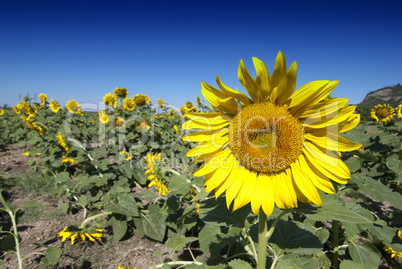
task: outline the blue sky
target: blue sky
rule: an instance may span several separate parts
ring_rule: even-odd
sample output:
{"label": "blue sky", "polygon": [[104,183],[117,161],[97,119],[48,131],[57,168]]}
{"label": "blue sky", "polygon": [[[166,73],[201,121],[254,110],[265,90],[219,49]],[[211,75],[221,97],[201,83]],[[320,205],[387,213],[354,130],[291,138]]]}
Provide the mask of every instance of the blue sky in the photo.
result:
{"label": "blue sky", "polygon": [[0,1],[0,104],[16,105],[20,96],[44,93],[64,105],[71,98],[78,102],[99,104],[106,93],[112,92],[115,87],[126,87],[131,96],[138,93],[147,94],[154,103],[161,97],[165,102],[179,106],[201,94],[201,80],[216,86],[215,77],[217,73],[226,85],[243,89],[236,76],[239,62],[242,58],[251,74],[255,73],[251,57],[256,57],[264,61],[272,73],[277,52],[281,50],[286,57],[289,67],[294,60],[298,63],[298,87],[310,81],[327,79],[341,81],[334,92],[337,96],[349,98],[351,103],[360,103],[367,93],[382,87],[402,83],[402,4],[395,2],[339,2],[332,4],[322,1],[234,1],[230,2],[220,1],[103,1],[99,0],[15,1]]}

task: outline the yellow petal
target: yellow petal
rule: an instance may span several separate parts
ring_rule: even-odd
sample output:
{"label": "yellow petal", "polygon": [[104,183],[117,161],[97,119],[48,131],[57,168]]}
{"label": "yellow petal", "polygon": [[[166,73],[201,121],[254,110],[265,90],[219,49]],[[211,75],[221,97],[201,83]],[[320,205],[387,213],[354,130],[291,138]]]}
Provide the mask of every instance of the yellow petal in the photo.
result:
{"label": "yellow petal", "polygon": [[228,158],[233,168],[230,173],[228,177],[218,186],[216,187],[215,192],[215,196],[218,197],[230,187],[235,179],[236,179],[239,168],[239,164],[237,160],[235,158],[233,154],[230,154]]}
{"label": "yellow petal", "polygon": [[330,115],[334,113],[338,113],[340,109],[345,107],[348,101],[348,99],[344,98],[333,98],[335,99],[331,99],[326,102],[319,103],[314,105],[309,105],[305,111],[298,117],[301,118],[307,118],[311,119],[318,120],[324,117],[326,117],[326,115]]}
{"label": "yellow petal", "polygon": [[229,122],[223,122],[220,124],[213,124],[207,121],[201,122],[203,121],[194,121],[190,120],[183,123],[182,128],[182,129],[187,130],[195,129],[210,130],[216,130],[221,129],[229,125]]}
{"label": "yellow petal", "polygon": [[271,77],[271,87],[273,88],[278,86],[282,79],[285,75],[287,70],[287,66],[285,57],[281,50],[280,52],[279,50],[278,55],[277,55],[273,73]]}
{"label": "yellow petal", "polygon": [[239,168],[234,170],[237,170],[235,174],[230,176],[234,178],[231,185],[226,191],[226,198],[227,208],[229,209],[232,202],[237,195],[242,185],[244,180],[248,180],[247,179],[243,177],[245,168],[243,167]]}
{"label": "yellow petal", "polygon": [[244,169],[243,172],[242,176],[244,177],[243,183],[235,199],[233,210],[236,210],[242,207],[250,202],[254,194],[256,181],[257,181],[257,173],[255,172],[249,171],[248,169]]}
{"label": "yellow petal", "polygon": [[285,172],[282,172],[275,174],[277,175],[272,176],[273,180],[274,194],[275,198],[275,202],[279,208],[284,209],[294,208],[297,207],[297,199],[295,191],[293,185],[289,169],[287,169],[285,174]]}
{"label": "yellow petal", "polygon": [[221,137],[224,135],[228,134],[229,130],[228,128],[222,128],[224,129],[216,130],[211,130],[213,131],[208,130],[204,130],[188,134],[181,139],[184,141],[194,142],[207,141],[212,141]]}
{"label": "yellow petal", "polygon": [[247,91],[254,102],[258,102],[259,100],[259,90],[256,86],[255,81],[250,75],[246,68],[242,59],[241,58],[239,65],[238,72],[238,76],[239,80],[243,86]]}
{"label": "yellow petal", "polygon": [[213,172],[207,175],[207,176],[204,181],[204,185],[206,185],[206,192],[210,192],[211,191],[221,184],[229,175],[231,171],[230,163],[228,163],[227,158],[223,160],[222,161],[223,165],[218,168]]}
{"label": "yellow petal", "polygon": [[313,134],[315,133],[304,133],[304,138],[312,142],[318,146],[322,148],[323,148],[334,151],[342,151],[342,152],[355,150],[359,149],[362,145],[358,143],[353,142],[340,136],[330,133],[329,133],[325,136],[317,136]]}
{"label": "yellow petal", "polygon": [[330,180],[320,171],[315,167],[311,167],[309,163],[307,161],[305,156],[301,155],[299,159],[302,170],[305,174],[309,176],[313,184],[319,189],[327,193],[334,193],[335,191],[334,187]]}
{"label": "yellow petal", "polygon": [[238,109],[238,104],[233,97],[231,97],[225,94],[221,91],[208,84],[204,82],[201,82],[202,86],[201,92],[208,102],[213,106],[217,108],[230,114],[236,114]]}
{"label": "yellow petal", "polygon": [[224,136],[199,145],[198,146],[193,148],[189,151],[187,152],[186,156],[191,157],[195,157],[200,155],[207,154],[214,152],[223,148],[227,145],[229,140],[229,136]]}
{"label": "yellow petal", "polygon": [[195,122],[199,122],[200,124],[209,125],[220,125],[224,123],[228,123],[231,121],[231,117],[223,113],[219,112],[213,112],[211,113],[187,113],[186,116],[190,119]]}
{"label": "yellow petal", "polygon": [[304,167],[300,167],[300,163],[299,160],[297,161],[291,165],[292,177],[294,183],[305,196],[313,203],[318,205],[322,205],[322,202],[319,194],[319,190],[317,188],[312,182],[310,178],[304,169]]}
{"label": "yellow petal", "polygon": [[218,75],[217,74],[216,79],[218,85],[222,90],[225,94],[238,100],[243,103],[243,104],[248,105],[250,104],[249,99],[246,94],[239,92],[228,87],[222,83]]}
{"label": "yellow petal", "polygon": [[338,113],[333,113],[329,115],[325,115],[325,116],[319,119],[308,118],[302,121],[301,122],[304,127],[306,127],[306,132],[309,132],[308,128],[318,129],[322,128],[326,128],[329,126],[333,125],[338,124],[348,119],[354,112],[356,108],[356,106],[346,106],[338,111]]}
{"label": "yellow petal", "polygon": [[207,174],[211,172],[224,165],[226,165],[221,163],[227,161],[227,156],[232,153],[230,149],[219,152],[219,153],[216,154],[209,160],[202,165],[194,174],[195,177],[199,177]]}
{"label": "yellow petal", "polygon": [[276,101],[279,106],[282,106],[288,99],[293,93],[295,91],[297,75],[297,64],[298,63],[294,62],[289,69],[289,70],[284,77],[280,82],[277,88],[278,95]]}
{"label": "yellow petal", "polygon": [[259,92],[260,102],[265,102],[270,94],[272,89],[271,84],[271,78],[269,74],[268,70],[266,66],[262,61],[257,58],[253,57],[253,62],[256,70],[257,76],[256,80],[255,81],[256,83],[259,87]]}

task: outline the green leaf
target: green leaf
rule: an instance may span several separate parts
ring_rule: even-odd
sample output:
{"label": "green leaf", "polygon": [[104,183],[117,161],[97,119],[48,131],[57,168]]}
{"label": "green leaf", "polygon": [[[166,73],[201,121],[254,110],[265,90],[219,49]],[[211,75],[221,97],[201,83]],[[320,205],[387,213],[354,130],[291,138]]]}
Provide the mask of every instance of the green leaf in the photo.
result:
{"label": "green leaf", "polygon": [[21,208],[33,208],[46,209],[46,207],[39,203],[34,201],[27,201],[22,204]]}
{"label": "green leaf", "polygon": [[364,176],[361,174],[352,174],[352,182],[357,184],[361,191],[362,191],[366,194],[370,195],[374,200],[381,201],[387,201],[391,203],[395,207],[402,210],[402,197],[399,193],[391,191],[391,189],[384,185],[380,181],[372,179],[368,176]]}
{"label": "green leaf", "polygon": [[345,260],[341,262],[339,266],[340,269],[351,269],[349,268],[358,269],[365,269],[364,265],[360,263],[358,263],[354,261],[349,260]]}
{"label": "green leaf", "polygon": [[352,157],[348,159],[344,162],[348,167],[351,173],[353,173],[360,169],[361,167],[361,161],[358,159],[354,157]]}
{"label": "green leaf", "polygon": [[311,269],[315,269],[319,268],[319,264],[317,260],[315,259],[304,257],[300,257],[299,255],[292,253],[294,254],[288,254],[281,258],[275,267],[276,269],[279,268],[287,269],[288,268],[294,268]]}
{"label": "green leaf", "polygon": [[146,214],[140,214],[141,218],[141,222],[137,222],[140,226],[136,228],[141,230],[144,234],[145,235],[151,238],[160,242],[162,242],[165,236],[166,229],[166,225],[165,222],[166,216],[163,214],[159,213],[160,208],[156,205],[150,205],[149,209],[151,213],[144,215]]}
{"label": "green leaf", "polygon": [[[294,222],[279,220],[275,228],[275,230],[270,239],[268,243],[275,244],[280,248],[287,252],[291,252],[301,254],[313,254],[318,253],[322,250],[322,245],[318,237],[312,233],[308,231],[297,226]],[[268,220],[268,229],[271,227],[274,220]]]}
{"label": "green leaf", "polygon": [[307,204],[300,203],[298,208],[292,209],[296,212],[305,215],[306,217],[316,221],[338,220],[342,222],[360,223],[364,223],[368,224],[373,222],[371,220],[352,211],[348,209],[344,206],[335,200],[337,198],[333,195],[329,195],[323,194],[321,197],[323,201],[323,207],[318,207]]}
{"label": "green leaf", "polygon": [[401,173],[402,175],[402,161],[400,160],[399,159],[398,154],[392,154],[394,155],[390,155],[386,160],[387,163],[390,169],[398,175],[398,179],[402,180]]}
{"label": "green leaf", "polygon": [[15,252],[15,246],[16,248],[15,240],[14,236],[11,234],[7,234],[5,235],[4,235],[0,242],[0,247],[2,251],[6,252],[11,253]]}
{"label": "green leaf", "polygon": [[380,262],[381,254],[377,249],[376,247],[369,243],[366,243],[362,245],[358,245],[352,241],[350,241],[349,244],[349,248],[348,248],[350,256],[352,257],[353,261],[364,265],[364,268],[369,269],[371,268],[376,269],[378,268]]}
{"label": "green leaf", "polygon": [[235,260],[231,260],[228,264],[230,269],[253,269],[253,267],[247,262],[243,260],[237,259],[233,259]]}
{"label": "green leaf", "polygon": [[182,234],[180,234],[175,237],[171,238],[167,243],[167,247],[172,248],[174,252],[180,251],[182,249],[189,243],[194,241],[198,239],[195,237],[186,237]]}
{"label": "green leaf", "polygon": [[113,237],[114,241],[118,241],[122,239],[126,233],[127,231],[127,223],[126,221],[122,221],[116,220],[113,224],[112,226],[113,230]]}
{"label": "green leaf", "polygon": [[40,260],[44,264],[49,266],[58,262],[62,262],[63,260],[61,257],[62,253],[62,249],[58,247],[48,247],[44,255],[46,256]]}
{"label": "green leaf", "polygon": [[69,173],[67,172],[62,172],[58,174],[55,177],[55,179],[57,183],[61,183],[69,180],[70,178]]}
{"label": "green leaf", "polygon": [[218,224],[219,223],[226,223],[227,226],[232,226],[245,227],[246,218],[250,214],[251,210],[250,205],[245,206],[233,212],[228,209],[226,205],[226,201],[222,196],[217,199],[208,199],[201,201],[199,209],[200,213],[200,218],[205,222]]}

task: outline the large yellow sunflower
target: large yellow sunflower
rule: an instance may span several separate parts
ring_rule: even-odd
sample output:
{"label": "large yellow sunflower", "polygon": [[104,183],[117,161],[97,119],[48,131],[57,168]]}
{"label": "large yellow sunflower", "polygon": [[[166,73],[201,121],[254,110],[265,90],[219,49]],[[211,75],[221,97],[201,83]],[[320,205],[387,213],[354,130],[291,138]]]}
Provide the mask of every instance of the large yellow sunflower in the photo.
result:
{"label": "large yellow sunflower", "polygon": [[147,95],[139,94],[135,94],[137,95],[133,96],[133,101],[135,102],[136,106],[143,106],[149,103],[149,101],[150,101],[148,96]]}
{"label": "large yellow sunflower", "polygon": [[134,101],[130,98],[126,98],[126,100],[125,98],[123,102],[124,106],[123,108],[126,110],[131,111],[133,111],[135,109],[136,105]]}
{"label": "large yellow sunflower", "polygon": [[80,111],[81,106],[74,100],[69,100],[66,105],[67,109],[69,113],[80,113],[81,109]]}
{"label": "large yellow sunflower", "polygon": [[118,88],[115,88],[114,92],[114,96],[117,98],[123,99],[127,98],[128,94],[128,92],[126,88],[122,88],[116,87]]}
{"label": "large yellow sunflower", "polygon": [[386,122],[391,121],[395,114],[395,110],[391,106],[387,104],[388,105],[383,104],[385,105],[379,105],[375,106],[375,108],[371,110],[371,117],[375,119],[376,119],[377,122]]}
{"label": "large yellow sunflower", "polygon": [[275,204],[280,208],[285,209],[297,207],[297,200],[306,203],[322,204],[319,194],[319,190],[332,194],[335,190],[330,179],[341,184],[346,184],[350,174],[349,168],[338,158],[338,152],[358,149],[361,145],[350,141],[338,135],[355,127],[359,122],[359,117],[354,112],[356,107],[347,105],[348,98],[326,98],[339,82],[335,81],[314,81],[302,86],[295,92],[297,69],[296,61],[287,71],[285,56],[279,51],[273,72],[271,76],[264,63],[257,58],[253,58],[257,76],[252,78],[241,59],[238,71],[239,80],[250,96],[230,88],[223,84],[217,75],[216,79],[221,91],[202,81],[202,95],[218,111],[210,113],[186,113],[189,120],[183,124],[182,128],[187,130],[196,129],[202,130],[183,136],[184,141],[200,142],[200,145],[192,149],[186,155],[190,157],[197,157],[196,162],[206,162],[193,174],[198,177],[205,175],[204,183],[208,192],[214,190],[217,197],[225,192],[228,209],[234,200],[233,211],[251,202],[252,213],[258,214],[261,207],[266,216],[271,214]]}
{"label": "large yellow sunflower", "polygon": [[110,93],[108,93],[103,97],[103,101],[106,106],[115,107],[116,107],[118,103],[116,97]]}

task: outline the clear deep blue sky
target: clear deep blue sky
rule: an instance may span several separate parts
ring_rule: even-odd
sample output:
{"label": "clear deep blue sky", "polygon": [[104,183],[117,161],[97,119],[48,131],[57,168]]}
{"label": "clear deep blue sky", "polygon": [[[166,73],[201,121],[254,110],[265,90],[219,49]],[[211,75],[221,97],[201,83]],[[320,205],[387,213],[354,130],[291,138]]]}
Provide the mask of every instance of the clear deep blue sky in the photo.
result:
{"label": "clear deep blue sky", "polygon": [[0,1],[0,104],[16,105],[20,95],[45,93],[64,105],[70,98],[82,103],[100,103],[104,95],[117,87],[126,87],[131,96],[138,93],[147,94],[154,104],[158,98],[175,105],[182,105],[186,100],[193,101],[201,92],[200,80],[216,86],[215,75],[219,75],[226,85],[243,89],[237,78],[238,63],[242,58],[251,74],[255,73],[251,57],[257,57],[264,61],[271,73],[278,50],[283,50],[289,66],[295,60],[298,64],[298,87],[310,81],[327,79],[341,81],[334,92],[337,96],[349,98],[351,103],[359,103],[368,92],[390,85],[402,84],[402,5],[399,1],[371,3],[367,1],[349,3],[345,2],[324,3],[327,1],[246,1],[199,1],[195,0],[179,1],[76,1],[72,0],[34,1]]}

